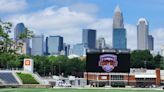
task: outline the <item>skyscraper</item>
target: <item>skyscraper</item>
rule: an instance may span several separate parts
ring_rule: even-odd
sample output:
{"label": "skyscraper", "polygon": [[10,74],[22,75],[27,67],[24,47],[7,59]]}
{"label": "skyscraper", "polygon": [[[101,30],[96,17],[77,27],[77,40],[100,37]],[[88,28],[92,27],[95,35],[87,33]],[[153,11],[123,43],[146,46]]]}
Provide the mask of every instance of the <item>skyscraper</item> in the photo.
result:
{"label": "skyscraper", "polygon": [[70,45],[65,43],[64,46],[64,48],[65,56],[69,56],[70,52]]}
{"label": "skyscraper", "polygon": [[82,38],[82,42],[87,49],[95,49],[96,45],[96,30],[92,29],[83,29]]}
{"label": "skyscraper", "polygon": [[34,55],[43,55],[44,53],[44,36],[42,35],[37,35],[33,37],[32,40],[32,45],[31,54]]}
{"label": "skyscraper", "polygon": [[123,19],[123,15],[119,6],[117,5],[114,12],[115,12],[113,22],[113,29],[115,29],[124,28]]}
{"label": "skyscraper", "polygon": [[116,49],[126,49],[127,48],[127,44],[126,33],[126,29],[122,28],[123,29],[113,29],[113,48]]}
{"label": "skyscraper", "polygon": [[59,36],[49,36],[46,41],[48,42],[46,42],[47,44],[46,43],[47,47],[46,45],[48,51],[47,52],[51,55],[59,55],[60,53],[63,49],[63,37]]}
{"label": "skyscraper", "polygon": [[152,35],[148,35],[148,49],[150,50],[154,50],[154,39]]}
{"label": "skyscraper", "polygon": [[101,37],[99,38],[98,39],[96,44],[98,49],[102,49],[106,48],[105,38]]}
{"label": "skyscraper", "polygon": [[[17,49],[20,51],[17,51],[17,53],[22,54],[30,54],[30,40],[28,38],[26,39],[21,40],[23,39],[19,39],[20,34],[25,32],[25,28],[26,29],[23,23],[18,23],[14,29],[14,38],[17,44],[16,43],[16,47],[21,47]],[[21,44],[22,42],[22,46],[18,46],[20,42]]]}
{"label": "skyscraper", "polygon": [[46,37],[45,44],[45,54],[48,55],[49,55],[48,50],[48,37]]}
{"label": "skyscraper", "polygon": [[118,5],[115,9],[115,12],[113,22],[113,40],[112,41],[114,50],[115,49],[126,49],[127,47],[126,31],[126,29],[124,28],[123,19],[123,15]]}
{"label": "skyscraper", "polygon": [[72,54],[74,54],[80,56],[85,56],[86,54],[86,49],[84,45],[85,44],[79,43],[74,45],[73,44]]}
{"label": "skyscraper", "polygon": [[25,27],[23,23],[18,23],[14,29],[14,38],[15,40],[19,40],[19,35],[24,32],[25,32]]}
{"label": "skyscraper", "polygon": [[148,49],[148,33],[149,27],[148,22],[145,18],[141,18],[138,20],[137,27],[137,48],[140,50],[144,50]]}

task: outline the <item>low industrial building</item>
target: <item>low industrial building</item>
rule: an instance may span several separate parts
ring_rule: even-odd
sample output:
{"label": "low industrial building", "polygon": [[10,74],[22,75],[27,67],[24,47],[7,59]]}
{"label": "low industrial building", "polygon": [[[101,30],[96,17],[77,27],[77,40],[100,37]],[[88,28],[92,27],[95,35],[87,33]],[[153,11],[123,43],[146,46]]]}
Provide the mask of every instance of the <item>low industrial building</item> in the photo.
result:
{"label": "low industrial building", "polygon": [[84,74],[84,78],[86,78],[87,82],[87,84],[91,85],[95,84],[93,85],[100,86],[101,85],[106,86],[104,85],[113,86],[115,84],[121,83],[125,85],[125,86],[127,85],[137,87],[154,87],[162,85],[164,85],[164,70],[156,69],[155,70],[147,69],[139,68],[141,69],[131,68],[130,71],[130,73],[106,73],[90,72],[85,72]]}

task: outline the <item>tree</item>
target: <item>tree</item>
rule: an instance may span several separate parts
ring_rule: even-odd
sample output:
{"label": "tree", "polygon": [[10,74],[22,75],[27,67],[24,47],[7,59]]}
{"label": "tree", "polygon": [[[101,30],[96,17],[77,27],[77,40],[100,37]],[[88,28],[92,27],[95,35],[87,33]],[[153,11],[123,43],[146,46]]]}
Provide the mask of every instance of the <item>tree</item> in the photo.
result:
{"label": "tree", "polygon": [[149,61],[150,63],[153,59],[153,57],[151,53],[149,52],[151,51],[145,50],[135,50],[137,51],[133,51],[131,54],[131,58],[130,61],[131,59],[130,64],[131,64],[130,67],[135,68],[142,68],[140,67],[144,68],[149,66]]}
{"label": "tree", "polygon": [[162,69],[161,65],[163,61],[162,59],[163,59],[161,55],[159,54],[158,54],[154,57],[153,61],[154,59],[154,63],[156,67],[156,68],[160,68],[161,67]]}
{"label": "tree", "polygon": [[160,68],[163,69],[164,69],[164,59],[163,56],[160,64]]}
{"label": "tree", "polygon": [[17,56],[15,54],[5,53],[0,53],[0,68],[7,69],[18,68],[20,65],[21,64],[20,61],[17,60]]}
{"label": "tree", "polygon": [[11,48],[13,43],[12,39],[9,38],[9,33],[11,32],[10,28],[11,30],[12,24],[9,22],[4,22],[0,20],[0,53],[12,53],[13,52],[12,48]]}
{"label": "tree", "polygon": [[65,75],[73,75],[78,77],[82,77],[83,75],[84,70],[85,72],[85,64],[86,62],[81,60],[78,58],[74,58],[72,59],[68,59],[68,60],[65,64]]}
{"label": "tree", "polygon": [[34,34],[33,35],[33,31],[32,31],[27,28],[26,27],[24,32],[23,32],[18,36],[20,40],[23,40],[32,38]]}
{"label": "tree", "polygon": [[164,67],[163,66],[163,62],[164,64],[162,56],[158,54],[157,55],[153,57],[151,53],[149,52],[151,51],[145,50],[140,51],[142,50],[135,50],[137,51],[133,51],[131,54],[131,56],[130,67],[135,68],[145,68],[152,69],[159,68],[163,69]]}
{"label": "tree", "polygon": [[46,56],[32,56],[34,57],[30,57],[34,60],[34,71],[39,73],[40,75],[44,76],[49,75],[49,72],[51,72],[50,69],[51,63]]}

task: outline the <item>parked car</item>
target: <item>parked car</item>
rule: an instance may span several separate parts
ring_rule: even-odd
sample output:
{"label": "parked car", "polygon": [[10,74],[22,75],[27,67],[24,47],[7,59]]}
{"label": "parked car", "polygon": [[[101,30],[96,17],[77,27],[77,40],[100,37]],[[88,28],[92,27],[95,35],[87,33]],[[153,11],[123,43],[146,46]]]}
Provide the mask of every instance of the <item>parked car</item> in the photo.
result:
{"label": "parked car", "polygon": [[71,87],[71,84],[70,83],[66,83],[60,80],[60,81],[57,82],[59,87]]}
{"label": "parked car", "polygon": [[64,83],[63,82],[62,87],[71,87],[71,84],[69,83]]}

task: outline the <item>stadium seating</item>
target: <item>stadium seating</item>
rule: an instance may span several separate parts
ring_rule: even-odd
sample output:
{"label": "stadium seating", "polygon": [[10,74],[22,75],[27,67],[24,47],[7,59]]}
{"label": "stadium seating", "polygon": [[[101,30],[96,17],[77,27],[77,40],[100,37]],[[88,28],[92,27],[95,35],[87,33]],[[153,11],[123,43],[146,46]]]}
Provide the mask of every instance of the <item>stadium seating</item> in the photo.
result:
{"label": "stadium seating", "polygon": [[12,72],[0,72],[0,80],[1,78],[2,82],[3,80],[6,85],[19,84],[18,82],[13,75]]}

